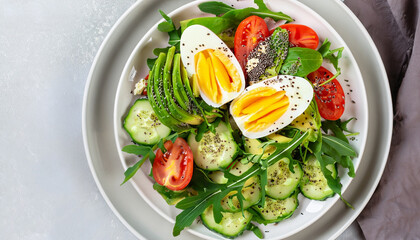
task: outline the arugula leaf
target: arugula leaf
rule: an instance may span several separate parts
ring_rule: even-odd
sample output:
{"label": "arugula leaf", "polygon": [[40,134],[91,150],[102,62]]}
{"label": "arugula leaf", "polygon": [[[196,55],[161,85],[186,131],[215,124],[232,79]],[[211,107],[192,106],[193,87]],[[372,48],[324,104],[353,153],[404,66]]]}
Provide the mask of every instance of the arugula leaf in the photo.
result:
{"label": "arugula leaf", "polygon": [[355,177],[355,173],[354,166],[352,160],[349,156],[342,156],[342,157],[337,159],[337,163],[339,164],[343,167],[348,169],[348,176],[352,177],[353,178]]}
{"label": "arugula leaf", "polygon": [[159,10],[159,11],[162,16],[166,21],[162,22],[158,25],[158,30],[162,32],[167,32],[169,36],[169,40],[168,43],[172,46],[176,46],[176,50],[179,51],[180,47],[181,29],[179,28],[177,29],[174,23],[170,17],[166,15],[163,11]]}
{"label": "arugula leaf", "polygon": [[122,152],[123,151],[130,154],[140,155],[142,156],[147,155],[151,148],[150,146],[140,145],[127,145],[122,148]]}
{"label": "arugula leaf", "polygon": [[320,86],[324,85],[336,78],[341,74],[341,69],[338,65],[338,60],[342,57],[342,53],[344,49],[344,47],[339,48],[331,50],[330,48],[331,44],[328,39],[325,39],[318,51],[322,56],[324,59],[328,59],[333,65],[336,70],[336,74],[326,81],[319,85]]}
{"label": "arugula leaf", "polygon": [[349,133],[354,133],[352,132],[349,130],[348,130],[347,126],[349,122],[356,119],[357,118],[352,117],[354,118],[351,118],[343,122],[342,123],[341,119],[337,120],[336,123],[340,128],[342,130]]}
{"label": "arugula leaf", "polygon": [[150,70],[152,69],[157,59],[158,58],[148,58],[147,61],[147,65]]}
{"label": "arugula leaf", "polygon": [[180,29],[176,30],[175,30],[168,33],[169,35],[169,39],[168,43],[172,46],[176,46],[176,50],[179,51],[180,49],[180,45],[181,33]]}
{"label": "arugula leaf", "polygon": [[336,161],[332,158],[326,155],[321,155],[320,153],[316,153],[315,156],[316,158],[319,162],[321,167],[321,171],[322,171],[324,176],[327,180],[328,185],[333,191],[341,196],[341,190],[342,184],[341,186],[340,180],[338,176],[335,178],[332,176],[332,172],[326,167],[329,165],[334,165]]}
{"label": "arugula leaf", "polygon": [[328,153],[332,154],[334,150],[334,153],[339,154],[339,156],[346,156],[355,157],[358,155],[357,154],[353,148],[346,142],[336,137],[325,135],[323,137],[323,147],[328,147]]}
{"label": "arugula leaf", "polygon": [[124,172],[125,178],[123,182],[120,184],[123,185],[125,183],[135,175],[135,174],[140,168],[148,157],[148,154],[146,154],[146,155],[142,157],[140,161],[139,161],[134,165],[132,167],[126,168],[128,169]]}
{"label": "arugula leaf", "polygon": [[215,34],[219,34],[227,29],[232,28],[236,28],[242,20],[252,15],[258,16],[262,18],[269,17],[276,21],[283,20],[290,22],[294,20],[291,17],[281,12],[274,12],[268,9],[262,0],[254,0],[258,8],[249,7],[242,9],[237,9],[231,8],[224,3],[212,1],[212,2],[201,3],[199,6],[200,10],[204,3],[204,11],[218,15],[223,14],[222,16],[218,17],[204,17],[185,20],[180,22],[181,26],[181,30],[183,31],[189,26],[197,24],[202,25],[212,30]]}
{"label": "arugula leaf", "polygon": [[[213,204],[213,208],[216,205],[221,205],[220,200],[230,192],[235,190],[239,192],[242,188],[245,182],[250,178],[254,176],[263,174],[264,169],[261,169],[260,164],[255,164],[247,171],[239,176],[232,177],[232,174],[224,174],[228,179],[228,181],[224,188],[211,189],[201,192],[196,196],[185,198],[175,206],[184,210],[177,216],[173,231],[173,235],[176,236],[185,228],[191,225],[194,220],[209,206]],[[285,157],[291,158],[292,151],[298,147],[307,136],[309,133],[301,133],[296,135],[287,145],[284,149],[284,144],[273,143],[274,146],[279,146],[279,148],[266,159],[268,167]]]}
{"label": "arugula leaf", "polygon": [[[331,50],[330,48],[331,44],[331,42],[327,39],[325,39],[325,40],[322,44],[318,50],[321,54],[324,59],[328,59],[333,65],[336,70],[339,71],[338,62],[338,60],[342,57],[342,53],[344,49],[344,47],[339,48]],[[334,54],[337,53],[336,55]]]}
{"label": "arugula leaf", "polygon": [[195,138],[195,139],[198,143],[202,138],[205,133],[209,131],[215,133],[215,129],[219,124],[221,120],[221,118],[217,118],[217,119],[210,123],[203,122],[198,126],[197,131]]}
{"label": "arugula leaf", "polygon": [[231,10],[235,9],[234,8],[222,2],[212,1],[208,1],[210,2],[204,2],[198,5],[199,9],[203,12],[213,14],[217,16],[220,15],[224,14]]}
{"label": "arugula leaf", "polygon": [[357,154],[356,153],[349,144],[344,141],[339,140],[341,139],[336,138],[335,141],[330,141],[330,140],[335,138],[331,136],[324,136],[324,141],[322,146],[322,150],[324,154],[326,154],[332,157],[339,164],[343,167],[348,169],[348,174],[350,177],[354,177],[355,175],[354,167],[353,163],[351,159],[352,155],[354,158]]}
{"label": "arugula leaf", "polygon": [[249,223],[249,226],[247,230],[252,231],[258,238],[262,239],[264,238],[263,234],[259,228],[255,225],[251,223],[250,225]]}
{"label": "arugula leaf", "polygon": [[348,140],[347,138],[340,127],[338,126],[336,121],[327,120],[322,123],[322,128],[324,132],[328,133],[328,130],[331,130],[334,135],[335,136],[343,141],[347,142],[348,144]]}
{"label": "arugula leaf", "polygon": [[261,199],[259,204],[263,206],[264,206],[265,202],[266,190],[266,186],[268,183],[268,177],[267,168],[263,169],[261,174],[260,175],[260,179],[261,195]]}

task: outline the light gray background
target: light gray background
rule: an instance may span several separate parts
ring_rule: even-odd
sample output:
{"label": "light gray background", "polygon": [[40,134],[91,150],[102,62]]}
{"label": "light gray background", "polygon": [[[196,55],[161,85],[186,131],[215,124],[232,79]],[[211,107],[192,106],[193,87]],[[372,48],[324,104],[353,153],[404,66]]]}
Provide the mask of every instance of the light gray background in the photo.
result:
{"label": "light gray background", "polygon": [[[70,1],[46,0],[29,1],[19,0],[0,0],[0,201],[0,239],[136,239],[116,217],[100,195],[89,169],[84,152],[81,127],[82,102],[85,84],[93,60],[102,42],[115,22],[136,1],[132,0],[74,0]],[[341,235],[339,239],[359,239],[363,237],[355,222]]]}

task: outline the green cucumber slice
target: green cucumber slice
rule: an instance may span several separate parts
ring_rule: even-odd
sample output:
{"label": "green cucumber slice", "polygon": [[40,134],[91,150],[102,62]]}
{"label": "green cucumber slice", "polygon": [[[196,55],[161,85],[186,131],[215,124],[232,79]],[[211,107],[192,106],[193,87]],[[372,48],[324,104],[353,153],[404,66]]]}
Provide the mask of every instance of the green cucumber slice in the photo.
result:
{"label": "green cucumber slice", "polygon": [[298,197],[297,199],[298,192],[294,192],[296,193],[291,196],[282,200],[278,200],[268,197],[265,198],[264,206],[260,206],[256,205],[252,208],[257,212],[259,217],[256,217],[256,221],[260,223],[266,224],[279,222],[292,216],[294,212],[297,208],[299,204]]}
{"label": "green cucumber slice", "polygon": [[[261,199],[261,188],[259,180],[259,176],[253,176],[245,182],[244,186],[241,191],[242,195],[244,198],[242,202],[242,209],[246,209],[258,203]],[[236,195],[235,197],[236,191],[232,191],[225,196],[221,201],[221,204],[224,211],[231,212],[241,212],[241,205]]]}
{"label": "green cucumber slice", "polygon": [[128,133],[131,137],[133,141],[139,144],[143,144],[152,145],[156,144],[162,138],[166,137],[171,133],[171,129],[161,123],[154,111],[151,105],[147,99],[137,99],[133,105],[130,109],[124,121],[123,126]]}
{"label": "green cucumber slice", "polygon": [[226,124],[224,122],[220,122],[216,128],[214,134],[210,131],[204,133],[202,138],[198,143],[195,139],[195,134],[191,133],[188,138],[188,143],[193,153],[194,161],[198,167],[211,171],[213,171],[225,168],[231,163],[239,152],[239,148]]}
{"label": "green cucumber slice", "polygon": [[[318,200],[324,200],[334,195],[334,191],[328,186],[327,180],[322,172],[320,164],[318,160],[313,156],[311,156],[306,163],[301,166],[304,172],[300,185],[300,189],[303,195],[309,199]],[[337,177],[337,170],[335,165],[330,164],[326,167],[331,171],[333,179]]]}
{"label": "green cucumber slice", "polygon": [[267,168],[267,176],[266,194],[271,197],[275,199],[284,199],[289,197],[298,187],[300,182],[303,175],[302,169],[299,163],[293,165],[294,174],[289,168],[289,164],[290,160],[288,158],[284,158]]}
{"label": "green cucumber slice", "polygon": [[227,212],[222,212],[223,217],[220,223],[216,223],[214,219],[213,210],[213,204],[201,214],[201,218],[203,223],[207,228],[220,234],[228,238],[234,238],[242,234],[244,230],[246,230],[252,219],[253,215],[249,212],[245,210],[242,212],[231,213]]}

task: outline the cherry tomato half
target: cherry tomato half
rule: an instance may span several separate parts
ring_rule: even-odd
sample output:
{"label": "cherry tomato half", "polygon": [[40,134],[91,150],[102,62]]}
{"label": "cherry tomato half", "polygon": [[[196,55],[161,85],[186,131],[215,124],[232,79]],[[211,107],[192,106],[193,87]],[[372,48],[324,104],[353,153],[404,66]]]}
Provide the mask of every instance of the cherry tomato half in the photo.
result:
{"label": "cherry tomato half", "polygon": [[317,71],[311,73],[307,76],[310,81],[314,84],[315,98],[321,117],[327,120],[338,120],[342,115],[344,111],[345,105],[345,99],[344,92],[340,83],[335,79],[325,84],[326,85],[318,86],[335,75],[325,68],[321,66]]}
{"label": "cherry tomato half", "polygon": [[289,40],[291,44],[292,47],[301,47],[306,48],[315,49],[318,47],[319,43],[319,38],[316,32],[311,28],[305,25],[295,24],[285,24],[280,26],[281,28],[286,29],[289,33]]}
{"label": "cherry tomato half", "polygon": [[255,16],[250,16],[242,21],[239,25],[235,33],[234,44],[234,51],[235,55],[239,62],[244,72],[246,72],[245,67],[247,62],[247,58],[249,54],[256,46],[259,42],[263,40],[270,35],[268,28],[265,21],[261,17]]}
{"label": "cherry tomato half", "polygon": [[175,191],[184,189],[188,185],[191,180],[193,172],[193,154],[190,148],[185,140],[181,138],[177,138],[174,143],[169,140],[164,143],[164,145],[167,150],[164,154],[160,149],[157,150],[155,159],[153,163],[152,173],[154,178],[157,183],[170,189]]}

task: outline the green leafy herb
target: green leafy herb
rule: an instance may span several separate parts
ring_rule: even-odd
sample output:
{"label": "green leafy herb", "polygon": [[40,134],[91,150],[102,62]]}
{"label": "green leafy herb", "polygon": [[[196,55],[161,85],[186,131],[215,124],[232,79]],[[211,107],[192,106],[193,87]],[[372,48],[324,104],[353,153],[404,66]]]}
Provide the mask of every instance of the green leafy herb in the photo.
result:
{"label": "green leafy herb", "polygon": [[319,162],[324,176],[326,178],[328,186],[336,193],[340,196],[341,199],[348,207],[353,208],[351,204],[344,199],[341,194],[341,185],[339,177],[333,178],[331,171],[327,167],[327,165],[331,164],[335,165],[337,163],[343,167],[348,169],[348,175],[353,178],[355,175],[353,163],[351,159],[357,156],[356,152],[349,143],[343,132],[342,127],[346,128],[347,122],[343,126],[339,127],[338,123],[342,123],[337,121],[327,121],[322,123],[322,129],[327,133],[329,129],[333,132],[335,136],[325,135],[319,136],[316,142],[308,144],[308,146],[311,151]]}
{"label": "green leafy herb", "polygon": [[[181,50],[180,49],[181,28],[177,29],[172,19],[163,12],[163,11],[159,10],[160,14],[161,14],[165,21],[160,23],[157,27],[159,31],[168,33],[169,37],[168,43],[172,46],[175,46],[177,51]],[[167,53],[170,46],[169,47],[163,48],[155,48],[153,51],[154,55],[159,56],[160,53]],[[158,58],[151,58],[147,59],[147,64],[150,70],[151,69],[155,63],[157,59]]]}
{"label": "green leafy herb", "polygon": [[219,124],[221,120],[221,118],[217,118],[217,119],[210,123],[208,123],[204,122],[199,125],[197,129],[197,133],[195,137],[195,139],[198,143],[202,138],[203,136],[206,132],[210,131],[214,133],[215,133],[215,129]]}
{"label": "green leafy herb", "polygon": [[147,61],[147,65],[150,70],[152,69],[157,59],[158,58],[148,58]]}
{"label": "green leafy herb", "polygon": [[158,30],[162,32],[170,32],[176,30],[176,28],[171,18],[164,13],[163,11],[159,10],[159,11],[162,16],[166,21],[167,22],[163,22],[158,25]]}
{"label": "green leafy herb", "polygon": [[317,51],[312,49],[306,48],[295,47],[289,49],[288,54],[281,68],[280,73],[287,75],[293,75],[302,77],[306,77],[310,73],[317,70],[321,65],[323,61],[322,55]]}
{"label": "green leafy herb", "polygon": [[344,49],[344,47],[342,47],[335,49],[332,50],[330,49],[331,43],[328,39],[325,39],[325,40],[322,44],[318,50],[324,59],[328,59],[333,65],[336,70],[338,71],[339,67],[338,66],[338,60],[342,57],[342,53]]}
{"label": "green leafy herb", "polygon": [[336,78],[341,74],[341,69],[338,65],[338,60],[342,57],[342,53],[344,49],[344,47],[339,48],[331,50],[330,48],[331,44],[328,39],[325,39],[325,40],[321,46],[318,50],[318,51],[322,56],[324,59],[328,59],[333,65],[336,70],[336,74],[326,81],[319,85],[320,86],[324,85]]}
{"label": "green leafy herb", "polygon": [[220,15],[222,15],[230,11],[236,9],[222,2],[212,1],[208,1],[210,2],[204,2],[200,4],[198,6],[201,11],[207,13],[213,14],[217,16]]}
{"label": "green leafy herb", "polygon": [[[138,171],[145,161],[145,160],[149,158],[150,153],[153,153],[153,157],[154,155],[153,151],[157,148],[147,147],[149,148],[148,152],[143,155],[142,156],[142,157],[137,163],[130,167],[124,172],[125,178],[121,185],[123,184],[133,177],[137,171]],[[126,151],[123,149],[127,149],[128,146],[128,148],[129,151],[133,150],[134,146],[137,146],[135,145],[131,145],[127,146],[126,146],[121,150]],[[131,153],[133,152],[128,152]]]}
{"label": "green leafy herb", "polygon": [[264,238],[263,234],[259,228],[255,225],[251,223],[250,225],[249,223],[249,226],[247,230],[252,231],[258,238],[262,239]]}
{"label": "green leafy herb", "polygon": [[217,15],[223,14],[222,16],[210,17],[204,17],[185,20],[180,22],[182,31],[183,31],[189,26],[197,24],[205,26],[214,32],[214,33],[219,34],[227,29],[232,28],[236,28],[242,20],[252,15],[255,15],[263,18],[267,17],[271,18],[276,21],[280,20],[293,21],[291,17],[281,12],[274,12],[268,9],[262,0],[254,0],[258,7],[258,8],[249,7],[242,9],[235,9],[230,7],[223,3],[214,1],[210,2],[202,3],[199,6],[200,9],[204,7],[204,11]]}

